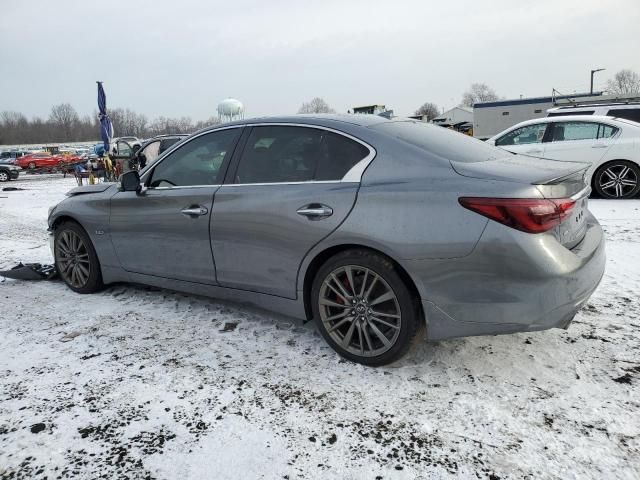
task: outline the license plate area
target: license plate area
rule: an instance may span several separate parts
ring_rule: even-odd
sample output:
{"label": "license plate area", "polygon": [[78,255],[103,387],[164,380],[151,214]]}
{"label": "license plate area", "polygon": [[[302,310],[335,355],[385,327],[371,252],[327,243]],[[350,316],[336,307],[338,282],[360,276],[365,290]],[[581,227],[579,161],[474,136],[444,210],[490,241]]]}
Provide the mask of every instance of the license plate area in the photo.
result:
{"label": "license plate area", "polygon": [[588,201],[588,196],[584,196],[584,197],[577,199],[570,216],[565,219],[559,226],[558,229],[559,239],[562,244],[568,248],[571,248],[579,243],[585,235],[587,227]]}

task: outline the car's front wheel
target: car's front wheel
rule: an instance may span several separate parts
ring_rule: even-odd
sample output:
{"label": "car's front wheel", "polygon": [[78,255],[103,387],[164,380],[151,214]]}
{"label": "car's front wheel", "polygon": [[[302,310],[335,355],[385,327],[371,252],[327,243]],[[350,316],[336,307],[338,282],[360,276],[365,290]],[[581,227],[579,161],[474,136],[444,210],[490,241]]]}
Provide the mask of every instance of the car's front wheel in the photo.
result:
{"label": "car's front wheel", "polygon": [[632,198],[636,196],[640,190],[640,167],[632,162],[624,160],[618,160],[605,164],[596,171],[593,184],[596,191],[601,197],[608,198],[616,198],[623,199]]}
{"label": "car's front wheel", "polygon": [[6,182],[10,180],[10,176],[8,172],[4,171],[0,171],[0,182]]}
{"label": "car's front wheel", "polygon": [[388,364],[404,356],[416,335],[421,321],[416,299],[391,261],[379,254],[365,250],[348,250],[330,258],[319,270],[313,283],[311,296],[314,317],[321,334],[333,349],[347,359],[367,365],[376,366]]}
{"label": "car's front wheel", "polygon": [[57,271],[66,284],[74,291],[78,293],[92,293],[101,289],[103,285],[98,258],[91,241],[84,229],[78,224],[74,222],[65,222],[56,228],[54,242],[54,254]]}
{"label": "car's front wheel", "polygon": [[28,164],[28,168],[32,170],[36,168],[36,164],[34,162],[31,162]]}

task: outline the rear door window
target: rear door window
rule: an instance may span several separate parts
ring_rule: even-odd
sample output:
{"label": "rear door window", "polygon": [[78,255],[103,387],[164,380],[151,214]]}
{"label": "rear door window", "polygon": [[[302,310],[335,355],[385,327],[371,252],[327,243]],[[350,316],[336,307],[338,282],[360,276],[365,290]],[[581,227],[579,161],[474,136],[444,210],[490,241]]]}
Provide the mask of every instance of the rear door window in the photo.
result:
{"label": "rear door window", "polygon": [[512,131],[501,137],[496,142],[496,146],[507,146],[537,143],[541,143],[548,124],[546,123],[540,123],[542,124],[537,124],[525,126]]}
{"label": "rear door window", "polygon": [[591,140],[598,138],[598,132],[600,124],[587,122],[559,122],[554,124],[550,142],[568,141]]}
{"label": "rear door window", "polygon": [[241,184],[270,183],[290,183],[314,181],[340,181],[354,165],[369,155],[369,150],[365,145],[339,134],[318,128],[272,125],[274,126],[258,126],[253,128],[242,153],[234,179],[234,183]]}
{"label": "rear door window", "polygon": [[609,138],[613,136],[617,133],[618,129],[618,128],[608,125],[603,124],[599,124],[598,127],[598,132],[597,137],[598,139],[603,138]]}

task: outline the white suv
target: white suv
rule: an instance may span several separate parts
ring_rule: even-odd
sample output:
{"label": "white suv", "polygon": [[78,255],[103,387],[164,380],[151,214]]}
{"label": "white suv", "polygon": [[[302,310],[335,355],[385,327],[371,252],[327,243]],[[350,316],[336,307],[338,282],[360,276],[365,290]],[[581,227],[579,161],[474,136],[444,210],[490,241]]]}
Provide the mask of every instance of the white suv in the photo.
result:
{"label": "white suv", "polygon": [[552,108],[547,110],[547,116],[552,117],[568,115],[586,115],[607,116],[630,120],[640,123],[640,103],[611,103],[607,104],[583,104],[574,106],[570,105]]}

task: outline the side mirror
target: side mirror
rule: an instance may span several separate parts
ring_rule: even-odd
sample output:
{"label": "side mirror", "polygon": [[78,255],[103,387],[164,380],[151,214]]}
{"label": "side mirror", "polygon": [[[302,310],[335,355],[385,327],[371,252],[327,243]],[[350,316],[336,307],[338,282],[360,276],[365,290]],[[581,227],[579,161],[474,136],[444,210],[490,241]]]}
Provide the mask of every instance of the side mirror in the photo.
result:
{"label": "side mirror", "polygon": [[121,191],[131,191],[140,192],[141,189],[139,172],[135,171],[129,171],[121,175],[120,179]]}

